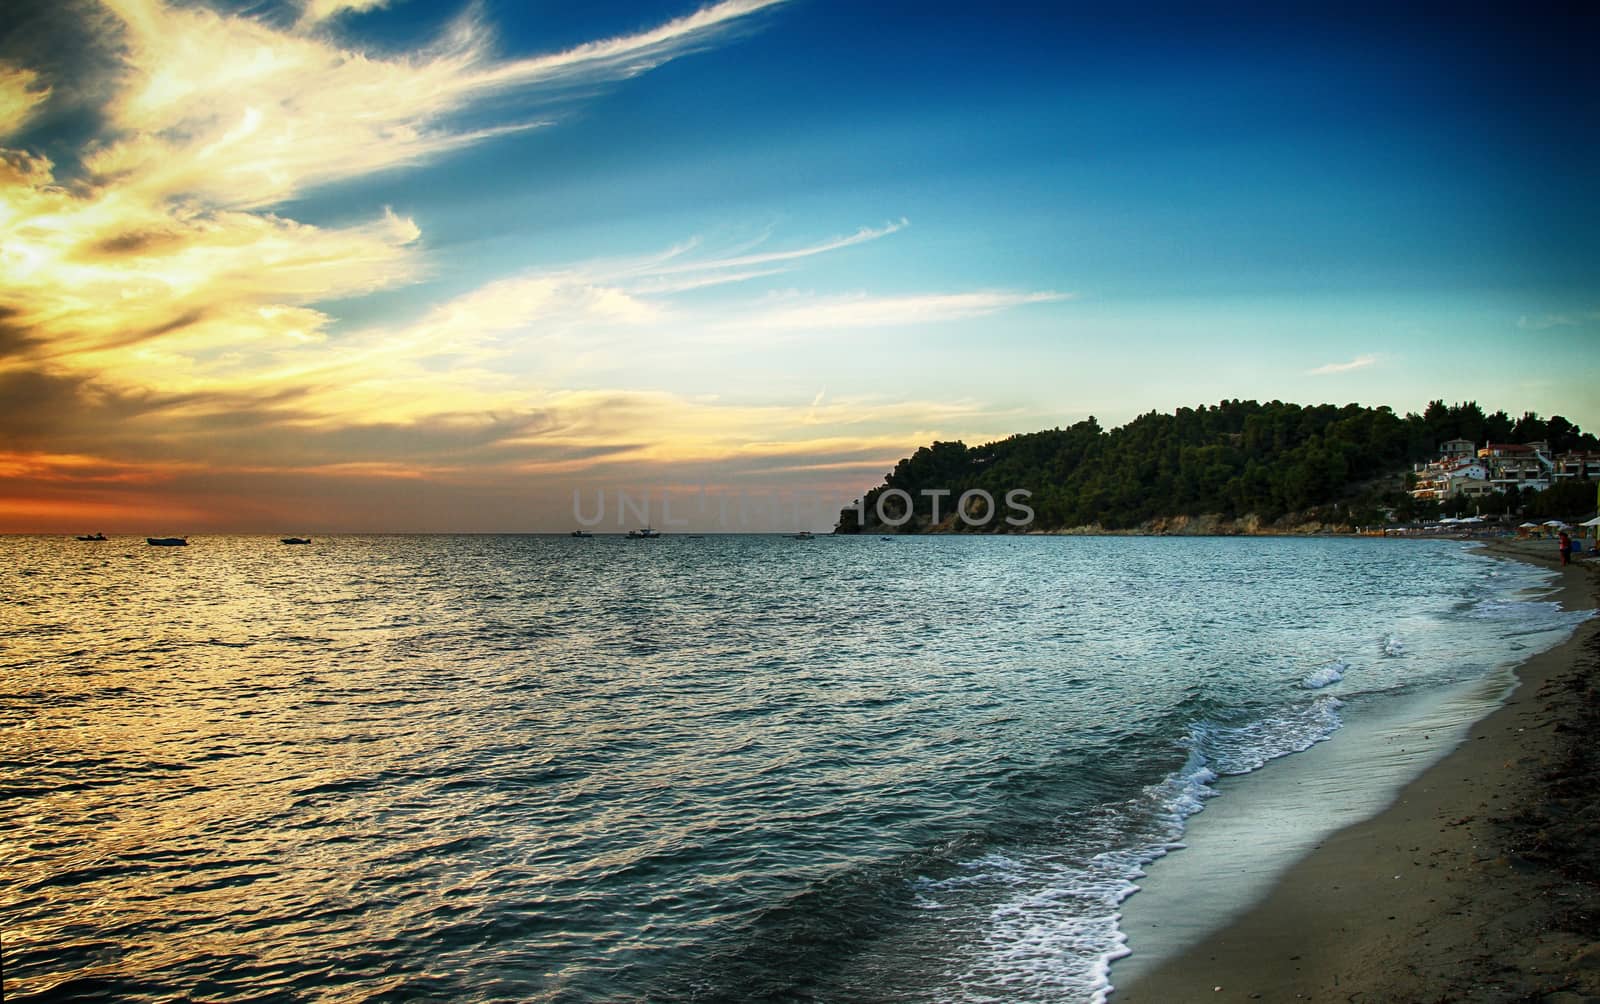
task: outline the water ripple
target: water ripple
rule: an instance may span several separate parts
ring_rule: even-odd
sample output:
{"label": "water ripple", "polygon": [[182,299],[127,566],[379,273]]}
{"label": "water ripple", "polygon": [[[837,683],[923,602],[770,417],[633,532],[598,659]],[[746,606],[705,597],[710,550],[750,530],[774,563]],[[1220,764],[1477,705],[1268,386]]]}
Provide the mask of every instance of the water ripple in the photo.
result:
{"label": "water ripple", "polygon": [[0,649],[0,825],[6,880],[0,888],[7,1000],[905,1000],[1089,998],[1104,954],[1116,947],[1114,899],[1139,859],[1170,842],[1200,771],[1244,770],[1323,737],[1363,698],[1482,674],[1567,627],[1565,615],[1518,592],[1538,581],[1441,543],[1398,548],[1367,541],[910,540],[662,539],[372,536],[323,538],[303,549],[259,537],[194,537],[189,548],[84,552],[54,538],[4,538]]}

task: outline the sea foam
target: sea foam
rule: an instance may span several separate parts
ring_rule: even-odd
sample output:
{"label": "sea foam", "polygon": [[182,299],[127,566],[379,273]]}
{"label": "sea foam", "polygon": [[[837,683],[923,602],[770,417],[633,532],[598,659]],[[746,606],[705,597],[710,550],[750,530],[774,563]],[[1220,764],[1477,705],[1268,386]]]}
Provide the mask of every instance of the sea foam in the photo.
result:
{"label": "sea foam", "polygon": [[1336,660],[1319,667],[1303,679],[1302,686],[1306,689],[1320,689],[1342,681],[1345,673],[1350,667],[1345,661]]}
{"label": "sea foam", "polygon": [[915,884],[917,900],[947,904],[964,893],[995,902],[982,922],[974,961],[956,981],[962,992],[956,999],[978,1002],[1065,995],[1102,1004],[1113,989],[1109,977],[1111,963],[1129,953],[1120,923],[1119,904],[1135,892],[1148,864],[1179,848],[1187,819],[1203,809],[1220,775],[1250,773],[1273,759],[1304,750],[1329,737],[1341,726],[1338,698],[1320,694],[1311,700],[1267,710],[1252,719],[1200,720],[1190,725],[1182,743],[1189,753],[1183,766],[1125,801],[1103,805],[1063,820],[1063,848],[1050,852],[1014,849],[991,852],[961,864],[962,873],[942,880],[921,879]]}

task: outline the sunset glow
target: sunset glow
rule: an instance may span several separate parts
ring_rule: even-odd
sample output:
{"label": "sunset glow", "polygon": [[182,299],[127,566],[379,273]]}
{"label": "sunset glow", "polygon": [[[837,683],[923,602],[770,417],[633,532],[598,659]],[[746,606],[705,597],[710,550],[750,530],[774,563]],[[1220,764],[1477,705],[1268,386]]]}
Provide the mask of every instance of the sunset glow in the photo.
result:
{"label": "sunset glow", "polygon": [[[1595,329],[1593,207],[1577,174],[1541,155],[1547,141],[1571,145],[1570,164],[1591,161],[1593,107],[1581,82],[1506,90],[1497,109],[1475,106],[1485,56],[1455,37],[1426,69],[1412,64],[1426,23],[1378,23],[1379,67],[1333,96],[1267,54],[1241,69],[1197,50],[1158,68],[1172,31],[1005,11],[953,43],[954,9],[895,14],[780,0],[572,12],[541,24],[511,6],[467,5],[441,18],[412,5],[352,0],[247,7],[113,0],[12,11],[0,71],[0,530],[100,529],[564,529],[573,487],[676,484],[861,491],[917,446],[935,439],[983,440],[1097,416],[1117,423],[1150,408],[1252,396],[1419,407],[1435,395],[1560,412],[1592,428]],[[1510,78],[1554,40],[1512,35],[1493,59]],[[1107,36],[1151,57],[1148,72],[1094,55]],[[1344,67],[1359,47],[1344,38],[1314,57]],[[1313,51],[1306,24],[1280,25],[1285,46]],[[1389,104],[1435,123],[1421,136]]]}

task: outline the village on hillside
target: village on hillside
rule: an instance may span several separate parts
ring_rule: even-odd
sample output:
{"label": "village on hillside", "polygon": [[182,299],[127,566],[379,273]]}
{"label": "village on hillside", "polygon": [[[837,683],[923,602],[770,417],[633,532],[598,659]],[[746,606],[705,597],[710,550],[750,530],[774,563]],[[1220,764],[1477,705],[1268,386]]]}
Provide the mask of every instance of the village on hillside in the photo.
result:
{"label": "village on hillside", "polygon": [[[1455,510],[1462,511],[1464,503],[1478,500],[1475,514],[1444,518],[1423,527],[1395,528],[1401,532],[1462,533],[1479,529],[1500,534],[1514,511],[1507,496],[1526,498],[1526,492],[1544,492],[1554,486],[1584,482],[1600,486],[1600,452],[1585,451],[1552,452],[1548,442],[1508,443],[1487,442],[1481,447],[1471,440],[1455,439],[1440,444],[1438,458],[1414,465],[1409,493],[1417,502],[1454,503]],[[1524,521],[1514,527],[1519,536],[1552,536],[1563,530],[1575,537],[1595,537],[1600,529],[1600,517],[1570,525],[1566,520]]]}
{"label": "village on hillside", "polygon": [[1527,489],[1542,491],[1563,480],[1600,480],[1600,452],[1551,453],[1548,443],[1541,441],[1522,444],[1488,443],[1479,449],[1473,441],[1457,439],[1441,444],[1438,459],[1416,465],[1412,498],[1439,501],[1460,497],[1474,498]]}

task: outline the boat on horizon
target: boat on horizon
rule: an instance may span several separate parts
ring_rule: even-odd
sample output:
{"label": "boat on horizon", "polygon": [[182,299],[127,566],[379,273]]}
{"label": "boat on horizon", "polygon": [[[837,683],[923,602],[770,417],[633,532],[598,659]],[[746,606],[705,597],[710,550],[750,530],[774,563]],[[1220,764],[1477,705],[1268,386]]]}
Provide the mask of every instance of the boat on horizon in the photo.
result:
{"label": "boat on horizon", "polygon": [[789,535],[791,539],[803,541],[814,540],[814,534],[810,531],[803,530]]}
{"label": "boat on horizon", "polygon": [[570,536],[574,538],[589,538],[594,537],[592,533],[588,531],[580,529],[571,531]]}
{"label": "boat on horizon", "polygon": [[75,540],[82,541],[106,541],[107,539],[103,533],[97,532],[95,534],[89,535],[78,535]]}
{"label": "boat on horizon", "polygon": [[292,537],[281,538],[281,543],[287,545],[306,545],[312,543],[312,538]]}
{"label": "boat on horizon", "polygon": [[160,538],[152,537],[146,537],[147,544],[151,546],[171,547],[174,546],[187,546],[188,542],[186,537],[164,537]]}
{"label": "boat on horizon", "polygon": [[654,539],[661,536],[661,532],[651,527],[647,527],[628,531],[626,536],[631,539]]}

